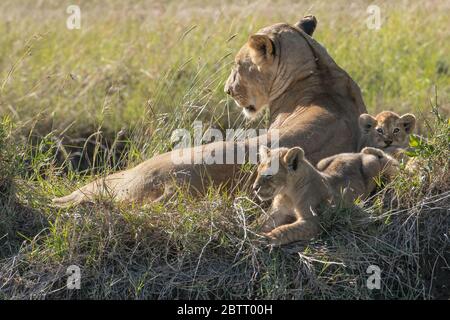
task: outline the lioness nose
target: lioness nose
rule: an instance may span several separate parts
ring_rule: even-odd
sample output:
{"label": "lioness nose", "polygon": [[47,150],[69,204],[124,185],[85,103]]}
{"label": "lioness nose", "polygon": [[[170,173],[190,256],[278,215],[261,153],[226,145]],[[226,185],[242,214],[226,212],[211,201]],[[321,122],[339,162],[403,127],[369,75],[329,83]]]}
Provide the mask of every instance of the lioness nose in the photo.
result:
{"label": "lioness nose", "polygon": [[226,85],[224,89],[225,93],[229,95],[231,95],[231,89],[229,85]]}

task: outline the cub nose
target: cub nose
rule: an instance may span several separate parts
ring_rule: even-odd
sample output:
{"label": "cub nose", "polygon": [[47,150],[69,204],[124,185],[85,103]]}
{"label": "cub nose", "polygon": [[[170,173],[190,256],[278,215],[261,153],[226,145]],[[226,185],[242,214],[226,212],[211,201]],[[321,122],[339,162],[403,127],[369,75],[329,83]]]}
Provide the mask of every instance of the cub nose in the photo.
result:
{"label": "cub nose", "polygon": [[259,187],[261,187],[259,183],[255,182],[253,185],[253,191],[256,192],[261,188]]}
{"label": "cub nose", "polygon": [[393,141],[390,139],[384,141],[387,146],[390,146],[391,145]]}

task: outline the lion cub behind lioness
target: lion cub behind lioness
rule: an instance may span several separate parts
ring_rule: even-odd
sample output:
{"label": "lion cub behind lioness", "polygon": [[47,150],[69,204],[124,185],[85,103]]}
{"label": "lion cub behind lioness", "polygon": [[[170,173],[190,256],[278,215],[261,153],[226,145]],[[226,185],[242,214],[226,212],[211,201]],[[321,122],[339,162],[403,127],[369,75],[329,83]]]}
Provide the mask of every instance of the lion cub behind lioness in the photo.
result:
{"label": "lion cub behind lioness", "polygon": [[359,144],[359,150],[365,147],[374,147],[382,150],[398,159],[404,160],[404,152],[409,146],[409,137],[412,133],[415,127],[416,119],[413,114],[408,113],[401,116],[391,111],[383,111],[374,117],[368,114],[361,114],[359,118],[359,122],[361,137]]}
{"label": "lion cub behind lioness", "polygon": [[[324,159],[318,163],[318,170],[305,159],[304,152],[300,147],[289,148],[280,148],[271,150],[263,145],[260,149],[261,161],[257,170],[257,177],[253,187],[256,194],[261,200],[268,200],[274,198],[269,219],[264,222],[262,230],[271,243],[280,245],[300,240],[308,240],[319,233],[319,221],[314,212],[321,204],[339,201],[343,198],[345,204],[353,203],[356,198],[368,196],[376,187],[374,178],[384,173],[389,176],[395,173],[398,165],[397,161],[382,151],[374,148],[365,148],[359,153],[348,153],[340,154]],[[278,161],[278,165],[274,165],[274,161]]]}

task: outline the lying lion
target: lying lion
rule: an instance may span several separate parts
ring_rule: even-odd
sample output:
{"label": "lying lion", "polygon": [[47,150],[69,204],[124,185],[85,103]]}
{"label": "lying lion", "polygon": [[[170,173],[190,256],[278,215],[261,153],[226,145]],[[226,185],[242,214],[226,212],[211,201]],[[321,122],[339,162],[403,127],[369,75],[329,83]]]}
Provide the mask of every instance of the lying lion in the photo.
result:
{"label": "lying lion", "polygon": [[[225,86],[225,92],[232,96],[248,117],[255,117],[267,108],[270,118],[269,136],[277,130],[279,137],[279,146],[286,147],[301,146],[311,162],[315,163],[327,156],[344,152],[357,152],[359,138],[358,116],[366,111],[359,87],[344,70],[337,65],[322,46],[311,37],[318,21],[313,17],[308,15],[295,25],[280,23],[262,29],[251,36],[235,57],[235,63]],[[189,185],[188,190],[195,194],[202,194],[212,185],[233,186],[235,175],[240,172],[241,165],[235,162],[223,164],[189,163],[178,164],[172,161],[173,151],[155,156],[133,168],[100,178],[64,197],[52,200],[57,206],[67,206],[90,201],[101,195],[112,196],[115,200],[131,202],[156,201],[164,198],[170,194],[174,184]],[[184,150],[193,158],[195,154],[202,154],[204,159],[217,149],[223,150],[223,155],[234,154],[236,159],[237,142],[233,141],[220,141]],[[252,149],[257,148],[259,139],[263,136],[245,140],[246,155]]]}
{"label": "lying lion", "polygon": [[[365,148],[359,153],[343,153],[324,159],[318,163],[317,169],[305,158],[303,149],[299,147],[271,149],[263,146],[260,149],[261,161],[257,170],[258,174],[253,186],[256,195],[263,200],[273,199],[270,216],[262,226],[262,231],[272,244],[281,245],[300,240],[309,240],[319,233],[319,220],[314,211],[322,204],[342,202],[347,206],[352,204],[356,198],[366,198],[376,187],[375,178],[382,174],[389,177],[396,173],[399,163],[381,150],[369,147]],[[278,162],[278,166],[274,166],[274,161]]]}

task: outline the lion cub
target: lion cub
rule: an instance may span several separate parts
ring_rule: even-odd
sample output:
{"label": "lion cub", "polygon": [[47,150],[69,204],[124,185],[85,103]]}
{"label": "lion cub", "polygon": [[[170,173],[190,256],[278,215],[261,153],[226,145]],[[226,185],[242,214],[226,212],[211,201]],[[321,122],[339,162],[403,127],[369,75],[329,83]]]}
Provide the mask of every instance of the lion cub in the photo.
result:
{"label": "lion cub", "polygon": [[368,114],[362,114],[359,118],[359,123],[361,135],[361,138],[358,150],[360,150],[364,147],[374,147],[382,150],[399,159],[403,158],[404,151],[409,147],[409,135],[413,132],[416,122],[415,116],[409,113],[402,116],[390,111],[383,111],[375,117]]}
{"label": "lion cub", "polygon": [[345,153],[326,158],[319,162],[317,170],[304,156],[304,151],[299,147],[289,148],[280,148],[271,150],[262,145],[260,151],[261,161],[257,170],[257,177],[254,183],[253,188],[257,196],[262,200],[274,199],[272,204],[270,217],[263,224],[262,231],[268,238],[271,243],[280,245],[300,240],[309,240],[319,233],[319,223],[318,218],[314,212],[321,204],[340,201],[343,196],[345,203],[350,204],[358,197],[366,197],[377,187],[373,179],[385,171],[390,175],[397,171],[398,162],[382,151],[374,148],[365,148],[359,153]]}

